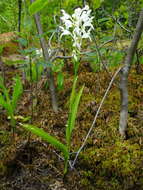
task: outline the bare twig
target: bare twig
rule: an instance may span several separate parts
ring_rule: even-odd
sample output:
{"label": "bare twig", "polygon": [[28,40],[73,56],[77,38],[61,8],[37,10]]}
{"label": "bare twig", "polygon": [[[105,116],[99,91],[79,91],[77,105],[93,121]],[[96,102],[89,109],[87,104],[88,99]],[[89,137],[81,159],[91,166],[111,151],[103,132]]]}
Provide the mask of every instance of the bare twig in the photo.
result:
{"label": "bare twig", "polygon": [[102,58],[102,55],[101,54],[98,46],[94,35],[93,34],[95,46],[96,47],[96,51],[101,63],[108,75],[111,80],[112,76],[110,74],[110,72],[109,72],[107,67]]}
{"label": "bare twig", "polygon": [[114,39],[109,39],[111,40],[108,40],[99,46],[99,48],[101,48],[107,44],[114,41]]}
{"label": "bare twig", "polygon": [[57,59],[70,59],[74,57],[72,56],[55,56],[57,57],[53,57],[51,60],[51,62],[55,61]]}
{"label": "bare twig", "polygon": [[131,33],[132,31],[126,28],[119,20],[119,18],[117,19],[113,16],[111,16],[114,21],[123,29],[128,32]]}
{"label": "bare twig", "polygon": [[74,160],[72,164],[72,168],[73,168],[75,164],[79,154],[82,150],[83,149],[90,134],[94,126],[100,111],[102,106],[109,91],[113,83],[113,82],[120,71],[121,70],[121,66],[115,73],[112,78],[104,95],[99,106],[95,116],[92,124],[85,138],[83,143],[77,152],[77,153]]}
{"label": "bare twig", "polygon": [[111,42],[117,41],[115,40],[115,36],[117,27],[117,23],[115,23],[113,32],[113,36],[112,39],[108,40],[99,46],[99,49],[106,45],[107,44]]}

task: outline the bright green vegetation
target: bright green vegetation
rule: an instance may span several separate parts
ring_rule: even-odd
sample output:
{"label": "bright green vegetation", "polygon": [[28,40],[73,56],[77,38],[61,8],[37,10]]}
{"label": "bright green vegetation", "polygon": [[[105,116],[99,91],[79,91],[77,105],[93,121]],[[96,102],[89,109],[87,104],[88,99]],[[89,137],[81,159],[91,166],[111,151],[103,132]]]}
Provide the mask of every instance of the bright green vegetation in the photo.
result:
{"label": "bright green vegetation", "polygon": [[22,83],[20,77],[18,77],[18,76],[14,78],[15,82],[14,86],[13,87],[13,93],[11,98],[8,90],[6,87],[5,87],[3,78],[1,76],[0,79],[0,88],[2,92],[1,91],[0,98],[0,104],[7,112],[7,117],[8,115],[11,122],[11,126],[13,130],[13,134],[14,134],[16,126],[15,115],[15,113],[18,101],[21,95],[23,90]]}

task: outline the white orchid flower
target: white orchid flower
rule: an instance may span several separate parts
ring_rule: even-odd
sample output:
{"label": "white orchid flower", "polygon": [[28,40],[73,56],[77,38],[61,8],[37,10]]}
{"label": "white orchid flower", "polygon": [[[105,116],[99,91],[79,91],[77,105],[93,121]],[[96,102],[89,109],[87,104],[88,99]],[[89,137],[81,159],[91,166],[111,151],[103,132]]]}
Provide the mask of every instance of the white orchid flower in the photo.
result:
{"label": "white orchid flower", "polygon": [[82,13],[82,9],[81,8],[77,8],[77,10],[76,8],[74,14],[72,14],[72,18],[75,19],[80,18],[80,17]]}
{"label": "white orchid flower", "polygon": [[72,33],[68,30],[61,26],[59,27],[61,31],[62,32],[61,37],[64,35],[72,35]]}
{"label": "white orchid flower", "polygon": [[63,17],[62,15],[61,19],[66,20],[67,19],[71,19],[71,17],[67,12],[66,14],[65,10],[61,10],[62,14],[63,12]]}
{"label": "white orchid flower", "polygon": [[94,28],[92,22],[94,17],[91,16],[91,10],[90,10],[88,5],[86,5],[83,9],[79,8],[75,9],[74,13],[71,16],[63,10],[61,10],[61,11],[63,15],[61,18],[62,24],[63,25],[59,27],[61,30],[61,37],[64,36],[68,35],[71,36],[73,42],[72,47],[73,45],[73,52],[72,54],[75,60],[77,60],[77,56],[76,53],[79,54],[81,49],[82,44],[82,40],[85,39],[91,39],[90,34],[91,36],[91,30],[95,29]]}

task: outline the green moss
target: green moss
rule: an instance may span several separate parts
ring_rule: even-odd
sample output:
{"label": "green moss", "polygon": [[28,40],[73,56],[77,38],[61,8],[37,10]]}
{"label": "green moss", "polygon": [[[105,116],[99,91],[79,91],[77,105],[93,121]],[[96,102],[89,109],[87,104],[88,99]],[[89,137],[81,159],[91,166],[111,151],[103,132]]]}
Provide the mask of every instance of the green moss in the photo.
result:
{"label": "green moss", "polygon": [[89,185],[90,183],[88,179],[84,178],[85,179],[81,179],[81,181],[80,181],[82,185]]}
{"label": "green moss", "polygon": [[[91,179],[95,178],[99,179],[94,183],[99,186],[106,186],[107,190],[109,185],[110,186],[109,190],[114,189],[118,189],[122,188],[127,189],[130,187],[132,187],[141,180],[141,175],[143,168],[142,164],[143,162],[143,152],[140,147],[137,143],[133,144],[132,144],[128,141],[123,142],[117,141],[114,145],[101,148],[90,148],[84,152],[81,156],[83,158],[82,163],[82,164],[86,164],[86,168],[87,166],[90,171],[90,177]],[[84,172],[86,173],[83,173],[85,177],[89,177],[88,172]]]}

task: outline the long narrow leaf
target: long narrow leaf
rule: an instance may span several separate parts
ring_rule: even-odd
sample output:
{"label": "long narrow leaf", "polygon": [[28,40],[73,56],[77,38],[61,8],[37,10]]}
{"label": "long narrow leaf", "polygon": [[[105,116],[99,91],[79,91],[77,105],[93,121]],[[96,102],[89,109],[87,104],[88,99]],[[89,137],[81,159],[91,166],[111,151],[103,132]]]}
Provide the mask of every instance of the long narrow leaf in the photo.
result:
{"label": "long narrow leaf", "polygon": [[5,86],[4,83],[4,81],[2,77],[0,75],[0,88],[1,88],[4,95],[8,104],[10,104],[10,100],[9,96],[8,91]]}
{"label": "long narrow leaf", "polygon": [[29,11],[31,15],[36,13],[41,10],[47,5],[48,1],[46,0],[37,0],[31,4],[29,8]]}
{"label": "long narrow leaf", "polygon": [[78,77],[76,76],[73,83],[72,90],[70,97],[69,106],[69,115],[67,124],[66,129],[66,139],[69,145],[70,141],[70,135],[71,137],[70,129],[70,125],[72,113],[72,108],[74,101],[74,100],[76,96],[76,85]]}
{"label": "long narrow leaf", "polygon": [[0,88],[4,89],[3,88],[4,86],[4,82],[2,77],[0,75]]}
{"label": "long narrow leaf", "polygon": [[70,98],[70,105],[69,106],[71,112],[71,108],[73,104],[76,92],[75,88],[76,90],[76,85],[78,77],[75,77],[74,82],[72,88],[72,90]]}
{"label": "long narrow leaf", "polygon": [[15,79],[15,84],[13,89],[12,102],[11,102],[13,110],[14,111],[17,105],[18,99],[19,99],[21,94],[22,94],[23,89],[22,84],[20,77],[17,76]]}
{"label": "long narrow leaf", "polygon": [[67,160],[69,156],[69,153],[67,147],[59,141],[54,137],[50,135],[46,132],[44,130],[32,125],[28,124],[21,124],[21,126],[25,128],[27,130],[40,137],[44,140],[51,144],[55,147],[63,152],[65,160]]}
{"label": "long narrow leaf", "polygon": [[71,134],[73,129],[74,129],[76,117],[77,116],[77,112],[80,100],[84,87],[83,85],[82,87],[78,93],[76,94],[74,93],[73,99],[74,101],[72,105],[71,106],[71,111],[70,111],[68,120],[66,130],[66,139],[68,143],[70,142]]}
{"label": "long narrow leaf", "polygon": [[13,115],[13,111],[12,108],[10,104],[8,104],[8,102],[4,100],[4,98],[1,94],[0,97],[0,105],[5,109],[6,109],[7,112],[9,116]]}
{"label": "long narrow leaf", "polygon": [[75,99],[74,103],[72,107],[72,112],[71,116],[70,127],[69,126],[70,130],[70,132],[71,134],[73,129],[74,129],[76,117],[77,117],[77,113],[80,100],[84,87],[85,86],[82,86]]}

